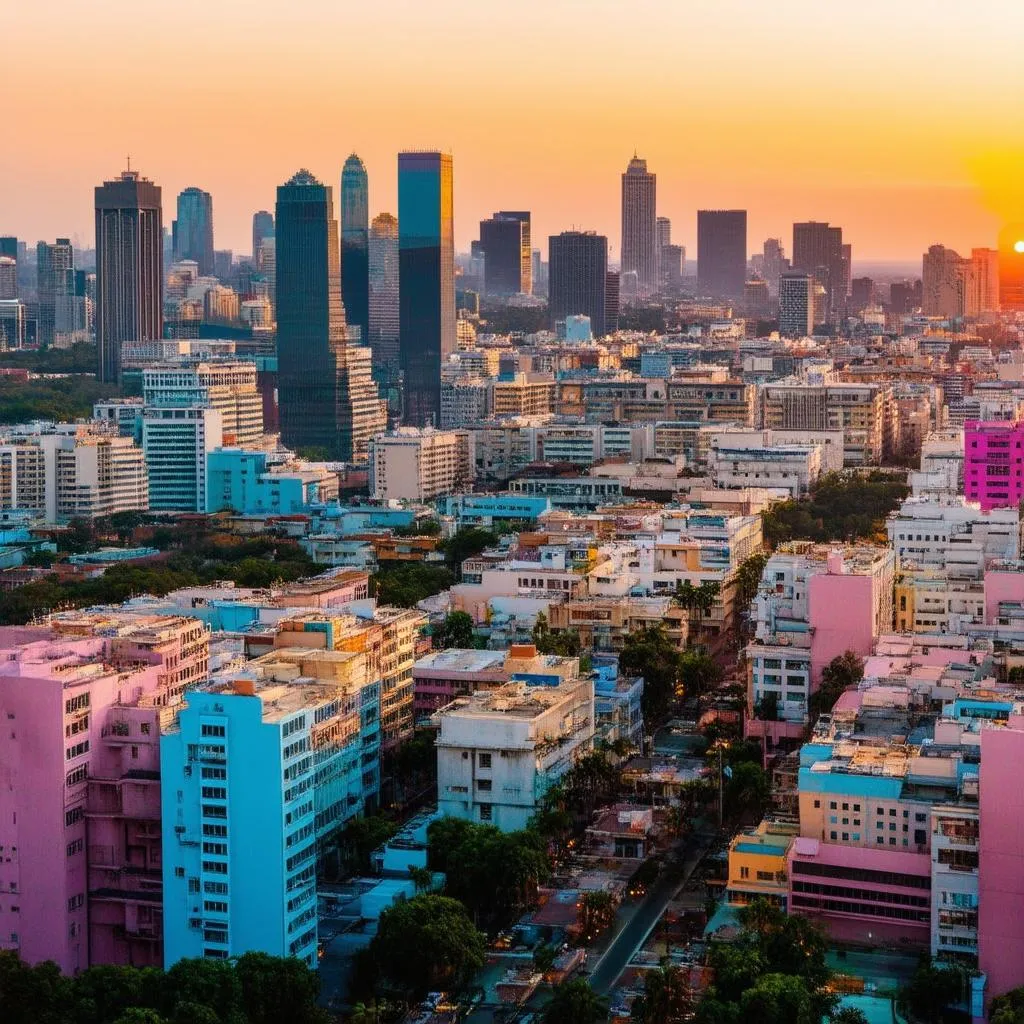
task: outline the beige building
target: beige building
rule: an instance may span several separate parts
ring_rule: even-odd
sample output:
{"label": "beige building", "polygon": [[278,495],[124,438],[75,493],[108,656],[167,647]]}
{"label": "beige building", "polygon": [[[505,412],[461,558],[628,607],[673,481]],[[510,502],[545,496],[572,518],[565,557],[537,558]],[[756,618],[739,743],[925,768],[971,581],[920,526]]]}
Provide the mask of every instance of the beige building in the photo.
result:
{"label": "beige building", "polygon": [[762,394],[761,425],[771,430],[828,431],[842,430],[844,439],[844,465],[878,464],[889,446],[893,419],[890,413],[891,391],[880,384],[833,384],[811,385],[794,381],[764,385]]}
{"label": "beige building", "polygon": [[494,416],[534,416],[545,415],[552,412],[554,408],[556,386],[552,377],[546,374],[524,373],[516,373],[511,381],[495,381],[492,385],[492,412]]}
{"label": "beige building", "polygon": [[373,497],[380,500],[401,499],[422,502],[453,493],[468,486],[474,477],[471,434],[464,430],[440,430],[406,427],[387,434],[380,434],[370,442],[370,492]]}
{"label": "beige building", "polygon": [[92,518],[123,511],[146,510],[149,506],[147,470],[142,452],[131,439],[96,430],[88,426],[39,424],[28,428],[13,428],[0,448],[0,508],[30,510],[38,513],[51,522],[65,522],[75,518]]}

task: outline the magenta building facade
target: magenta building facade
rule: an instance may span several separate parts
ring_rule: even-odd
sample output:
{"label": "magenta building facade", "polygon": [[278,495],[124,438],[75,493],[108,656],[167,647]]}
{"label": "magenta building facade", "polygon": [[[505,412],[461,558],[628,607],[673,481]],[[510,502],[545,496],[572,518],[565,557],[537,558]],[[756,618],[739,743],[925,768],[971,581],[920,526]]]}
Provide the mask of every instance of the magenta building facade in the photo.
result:
{"label": "magenta building facade", "polygon": [[1024,716],[1014,715],[1004,728],[985,729],[981,736],[978,953],[979,967],[986,979],[986,1001],[1024,984],[1024,787],[1020,786],[1021,768],[1024,763]]}
{"label": "magenta building facade", "polygon": [[159,748],[161,722],[185,689],[208,674],[208,635],[199,621],[177,617],[105,617],[86,613],[57,619],[46,628],[0,630],[0,718],[6,733],[0,745],[0,949],[14,949],[28,963],[53,960],[67,974],[97,963],[156,965],[162,963]]}
{"label": "magenta building facade", "polygon": [[968,500],[979,503],[982,510],[986,511],[997,508],[1016,507],[1024,495],[1024,422],[978,421],[967,421],[964,426],[964,493]]}

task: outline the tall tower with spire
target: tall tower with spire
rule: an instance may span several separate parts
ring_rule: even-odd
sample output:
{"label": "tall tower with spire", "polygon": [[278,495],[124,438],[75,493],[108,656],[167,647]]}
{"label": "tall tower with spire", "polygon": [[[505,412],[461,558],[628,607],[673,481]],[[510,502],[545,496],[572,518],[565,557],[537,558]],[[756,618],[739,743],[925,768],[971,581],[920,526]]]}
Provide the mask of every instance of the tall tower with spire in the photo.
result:
{"label": "tall tower with spire", "polygon": [[368,283],[368,177],[363,161],[353,152],[346,161],[341,176],[341,272],[342,296],[349,328],[359,328],[359,343],[366,346],[369,336]]}
{"label": "tall tower with spire", "polygon": [[656,224],[656,175],[647,171],[647,162],[634,154],[625,173],[621,175],[622,203],[621,275],[625,278],[632,274],[636,275],[637,295],[650,296],[658,289],[658,258]]}

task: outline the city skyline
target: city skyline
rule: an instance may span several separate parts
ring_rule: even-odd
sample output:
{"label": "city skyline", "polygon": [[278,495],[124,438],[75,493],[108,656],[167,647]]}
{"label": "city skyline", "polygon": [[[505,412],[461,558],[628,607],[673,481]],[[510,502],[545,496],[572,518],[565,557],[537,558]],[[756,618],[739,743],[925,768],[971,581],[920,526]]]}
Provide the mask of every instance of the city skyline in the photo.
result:
{"label": "city skyline", "polygon": [[[672,218],[677,243],[695,247],[697,208],[747,208],[751,242],[782,235],[794,221],[825,220],[843,225],[860,259],[915,259],[937,240],[960,251],[994,243],[1001,221],[1019,219],[1021,151],[1008,149],[1024,121],[1017,98],[1024,89],[1024,74],[1014,52],[1024,11],[1007,1],[980,5],[965,26],[952,5],[901,4],[894,10],[873,1],[848,9],[793,0],[791,18],[734,1],[707,9],[648,2],[633,16],[601,2],[585,24],[573,3],[552,4],[540,34],[530,8],[469,18],[456,0],[423,9],[396,2],[344,13],[319,0],[307,0],[307,17],[281,22],[260,2],[240,14],[220,3],[202,7],[207,42],[182,50],[177,13],[154,11],[145,50],[124,45],[130,21],[120,0],[95,11],[60,2],[61,18],[20,4],[12,14],[11,79],[30,75],[43,40],[54,57],[52,89],[27,91],[14,114],[19,160],[0,161],[1,230],[31,240],[75,236],[89,244],[89,188],[124,165],[124,154],[171,197],[192,183],[212,192],[217,203],[218,247],[247,251],[252,212],[270,205],[276,185],[299,164],[334,182],[349,151],[362,155],[371,179],[370,214],[396,211],[395,152],[420,145],[452,151],[457,162],[455,224],[457,248],[466,251],[477,223],[496,208],[531,209],[537,239],[579,226],[609,236],[613,263],[620,257],[618,177],[634,148],[659,177],[659,214]],[[587,48],[596,68],[628,63],[643,45],[646,101],[640,103],[623,88],[621,75],[581,76],[558,47],[570,36]],[[91,107],[105,115],[83,123],[72,105],[55,102],[87,75]],[[457,68],[449,75],[427,74],[448,46],[453,23],[464,33]],[[144,84],[164,59],[175,62],[176,89],[143,84],[127,92],[119,86],[127,77]],[[334,58],[339,34],[383,39],[388,46],[355,47],[340,71]],[[493,71],[514,60],[522,69],[514,88]],[[261,60],[271,70],[260,78],[260,103],[252,103],[252,74]],[[834,61],[835,47],[871,55],[871,61]],[[188,118],[188,133],[166,132],[171,113]],[[537,102],[522,103],[524,87]]]}

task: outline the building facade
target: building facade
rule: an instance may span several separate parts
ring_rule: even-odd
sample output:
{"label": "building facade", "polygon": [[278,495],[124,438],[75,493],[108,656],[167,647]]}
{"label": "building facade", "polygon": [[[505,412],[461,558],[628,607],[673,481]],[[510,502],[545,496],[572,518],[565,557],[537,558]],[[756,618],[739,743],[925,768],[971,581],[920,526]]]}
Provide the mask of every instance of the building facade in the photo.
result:
{"label": "building facade", "polygon": [[350,331],[357,327],[359,332],[358,343],[366,346],[369,336],[368,273],[369,220],[368,215],[368,177],[362,160],[354,153],[348,157],[342,170],[340,188],[341,212],[341,283],[346,322]]}

